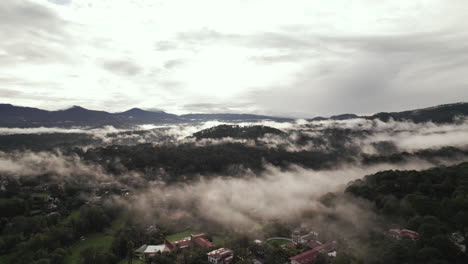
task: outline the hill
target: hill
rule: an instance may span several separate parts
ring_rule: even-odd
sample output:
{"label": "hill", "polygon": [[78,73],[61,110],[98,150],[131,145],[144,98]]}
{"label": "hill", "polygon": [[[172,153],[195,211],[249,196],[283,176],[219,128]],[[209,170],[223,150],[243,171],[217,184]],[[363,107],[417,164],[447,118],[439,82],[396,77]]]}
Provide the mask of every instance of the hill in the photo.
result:
{"label": "hill", "polygon": [[407,120],[417,123],[427,122],[431,121],[435,123],[450,123],[456,121],[456,117],[467,116],[468,114],[468,103],[457,103],[453,104],[448,104],[432,107],[421,109],[411,110],[400,112],[382,112],[365,118],[372,119],[379,119],[385,122],[391,119],[398,121],[402,121]]}
{"label": "hill", "polygon": [[209,128],[195,133],[192,135],[198,139],[207,138],[222,138],[229,137],[233,138],[254,139],[264,136],[265,134],[282,135],[286,135],[286,133],[280,130],[271,127],[265,126],[249,126],[245,127],[236,125],[220,125],[215,127]]}

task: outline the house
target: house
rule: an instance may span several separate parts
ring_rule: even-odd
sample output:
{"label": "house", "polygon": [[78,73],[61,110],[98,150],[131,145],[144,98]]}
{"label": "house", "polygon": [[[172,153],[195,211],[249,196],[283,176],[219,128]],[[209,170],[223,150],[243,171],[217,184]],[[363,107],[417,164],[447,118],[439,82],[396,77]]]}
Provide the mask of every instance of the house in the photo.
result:
{"label": "house", "polygon": [[210,241],[206,239],[206,234],[200,234],[198,235],[191,235],[190,237],[194,244],[195,245],[205,248],[210,248],[214,247],[214,244],[210,242]]}
{"label": "house", "polygon": [[165,246],[167,247],[168,251],[172,251],[176,249],[183,249],[188,247],[197,246],[205,248],[211,248],[215,246],[206,238],[206,234],[204,234],[192,235],[191,233],[190,237],[187,237],[178,241],[172,242],[165,240]]}
{"label": "house", "polygon": [[167,252],[168,250],[165,244],[160,244],[162,245],[142,245],[142,246],[135,250],[135,254],[140,257],[145,257],[145,258],[154,256],[158,253]]}
{"label": "house", "polygon": [[317,256],[320,252],[318,250],[312,249],[290,258],[290,263],[293,264],[307,264],[311,263],[315,260]]}
{"label": "house", "polygon": [[312,241],[309,241],[305,243],[304,244],[312,249],[313,249],[322,245],[323,244],[319,241],[315,240],[310,240]]}
{"label": "house", "polygon": [[390,229],[388,233],[392,237],[399,240],[403,238],[403,237],[407,237],[413,240],[415,240],[419,238],[419,234],[416,232],[411,230],[403,229]]}
{"label": "house", "polygon": [[158,245],[143,245],[139,248],[135,250],[135,254],[140,257],[145,258],[149,257],[154,256],[158,253],[169,252],[179,249],[182,249],[190,247],[197,246],[205,248],[211,248],[215,246],[209,241],[207,239],[205,234],[199,234],[197,235],[190,235],[190,237],[187,237],[178,241],[171,242],[165,239],[164,244]]}
{"label": "house", "polygon": [[233,259],[233,250],[225,248],[220,248],[218,249],[207,253],[208,259],[208,260],[210,263],[219,264],[228,264],[232,263]]}
{"label": "house", "polygon": [[310,250],[304,252],[300,254],[290,258],[290,263],[293,264],[308,264],[313,262],[316,258],[318,254],[322,253],[326,253],[330,256],[336,256],[336,243],[334,240],[333,242],[324,244],[320,244],[314,248]]}
{"label": "house", "polygon": [[316,247],[312,249],[314,249],[322,253],[327,253],[332,252],[336,250],[337,245],[336,241],[331,241],[333,242],[323,244]]}
{"label": "house", "polygon": [[166,249],[165,245],[163,244],[161,245],[150,245],[145,249],[143,253],[145,257],[155,256],[157,252],[158,253],[161,253],[165,251]]}

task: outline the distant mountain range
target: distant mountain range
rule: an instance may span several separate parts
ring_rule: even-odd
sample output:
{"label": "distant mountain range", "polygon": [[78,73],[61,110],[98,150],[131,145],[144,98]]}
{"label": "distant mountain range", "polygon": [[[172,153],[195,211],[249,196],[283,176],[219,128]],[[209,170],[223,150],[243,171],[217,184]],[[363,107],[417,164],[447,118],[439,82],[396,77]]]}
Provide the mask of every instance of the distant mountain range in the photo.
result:
{"label": "distant mountain range", "polygon": [[[214,120],[237,122],[248,122],[266,120],[282,122],[293,121],[293,119],[287,118],[250,114],[194,114],[178,115],[167,113],[163,111],[148,111],[137,108],[133,108],[127,111],[119,113],[111,113],[103,111],[90,110],[77,106],[64,110],[52,111],[48,111],[36,108],[15,106],[10,104],[0,104],[0,127],[62,127],[85,126],[98,126],[111,125],[119,127],[146,124],[159,124],[182,123],[198,122]],[[391,119],[400,121],[405,120],[409,120],[415,122],[423,122],[432,121],[436,123],[449,123],[454,121],[458,116],[468,116],[468,103],[456,103],[421,109],[399,112],[383,112],[370,116],[360,116],[353,114],[345,114],[332,116],[328,118],[322,117],[317,117],[310,119],[310,121],[333,120],[344,120],[356,118],[379,119],[386,122]]]}
{"label": "distant mountain range", "polygon": [[196,114],[178,115],[167,113],[163,111],[148,111],[137,108],[133,108],[124,112],[116,113],[112,113],[101,111],[90,110],[79,106],[74,106],[66,110],[48,111],[36,108],[15,106],[10,104],[0,104],[0,127],[62,127],[85,126],[98,126],[111,125],[119,127],[146,124],[159,124],[182,123],[197,122],[214,120],[231,121],[238,121],[243,122],[264,120],[281,121],[291,121],[294,119],[259,115],[247,114]]}
{"label": "distant mountain range", "polygon": [[459,117],[463,117],[468,115],[468,103],[456,103],[452,104],[448,104],[432,107],[420,109],[404,111],[402,112],[389,112],[391,113],[384,112],[378,113],[369,117],[364,117],[371,119],[379,119],[386,122],[391,119],[398,121],[410,120],[416,123],[419,123],[431,121],[435,123],[450,123],[455,121]]}

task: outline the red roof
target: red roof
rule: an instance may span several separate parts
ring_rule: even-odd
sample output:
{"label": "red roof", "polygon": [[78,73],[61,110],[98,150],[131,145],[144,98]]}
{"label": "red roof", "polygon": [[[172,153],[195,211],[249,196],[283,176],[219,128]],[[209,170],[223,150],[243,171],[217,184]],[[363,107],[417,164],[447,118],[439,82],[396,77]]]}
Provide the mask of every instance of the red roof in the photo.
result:
{"label": "red roof", "polygon": [[417,232],[411,230],[403,229],[390,229],[389,232],[391,234],[398,237],[407,236],[413,239],[417,239],[419,235]]}
{"label": "red roof", "polygon": [[206,234],[200,234],[198,235],[192,235],[189,237],[187,237],[178,241],[172,242],[165,240],[165,243],[167,251],[171,251],[177,247],[178,248],[184,248],[193,246],[195,244],[202,247],[206,248],[210,248],[215,246],[209,241],[205,238]]}
{"label": "red roof", "polygon": [[400,230],[400,234],[402,235],[406,235],[411,237],[414,238],[416,238],[420,235],[417,232],[405,229],[401,229],[403,230]]}
{"label": "red roof", "polygon": [[336,248],[336,242],[330,242],[332,243],[327,243],[314,248],[316,249],[316,250],[320,252],[330,252],[335,250]]}
{"label": "red roof", "polygon": [[300,254],[290,258],[290,260],[295,261],[301,264],[307,264],[312,262],[316,258],[319,253],[320,252],[314,249],[313,249],[304,252]]}
{"label": "red roof", "polygon": [[312,249],[313,249],[322,245],[319,241],[312,240],[312,241],[307,242],[306,245]]}
{"label": "red roof", "polygon": [[180,248],[185,248],[191,246],[192,242],[191,242],[190,238],[186,238],[178,241],[172,242],[171,242],[167,240],[165,242],[166,247],[172,250],[177,247]]}
{"label": "red roof", "polygon": [[206,248],[210,248],[215,246],[209,241],[203,237],[196,237],[194,236],[193,240],[195,244],[199,245],[200,246]]}

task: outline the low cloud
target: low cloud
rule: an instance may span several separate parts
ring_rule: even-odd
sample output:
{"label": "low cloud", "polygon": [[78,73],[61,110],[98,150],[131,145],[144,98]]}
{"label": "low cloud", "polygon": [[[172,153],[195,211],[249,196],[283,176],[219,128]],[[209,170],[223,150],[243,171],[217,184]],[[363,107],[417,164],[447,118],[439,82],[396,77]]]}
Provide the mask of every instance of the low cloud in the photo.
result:
{"label": "low cloud", "polygon": [[[268,165],[263,173],[256,175],[247,171],[242,178],[219,177],[186,184],[161,187],[153,186],[146,192],[136,194],[128,199],[116,198],[148,222],[157,221],[153,218],[158,215],[158,221],[168,221],[177,214],[179,216],[201,218],[218,224],[226,228],[247,231],[252,229],[257,223],[275,220],[286,221],[293,221],[304,218],[304,221],[311,221],[316,226],[323,225],[327,214],[334,213],[363,229],[369,228],[371,218],[375,217],[369,210],[370,206],[361,204],[357,201],[340,199],[335,208],[327,208],[320,202],[320,198],[329,192],[342,192],[348,182],[379,171],[391,169],[424,169],[433,166],[427,162],[415,160],[404,164],[396,165],[384,164],[370,167],[348,166],[333,170],[315,171],[293,166],[286,170],[282,170]],[[304,214],[315,215],[312,219],[303,216]]]}

